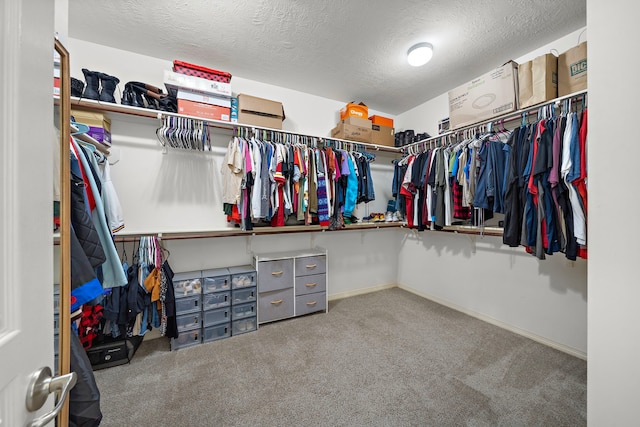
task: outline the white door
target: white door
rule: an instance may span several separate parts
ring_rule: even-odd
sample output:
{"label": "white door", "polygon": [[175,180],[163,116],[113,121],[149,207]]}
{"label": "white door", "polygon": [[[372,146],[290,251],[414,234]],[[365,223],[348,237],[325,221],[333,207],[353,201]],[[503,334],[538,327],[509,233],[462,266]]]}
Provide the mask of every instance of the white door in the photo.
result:
{"label": "white door", "polygon": [[49,0],[1,0],[0,6],[0,197],[0,426],[23,426],[29,421],[53,408],[53,397],[49,397],[43,408],[35,413],[26,410],[26,397],[29,381],[34,371],[45,366],[53,367],[53,298],[52,294],[53,272],[52,223],[53,125],[52,84],[53,33],[53,3]]}

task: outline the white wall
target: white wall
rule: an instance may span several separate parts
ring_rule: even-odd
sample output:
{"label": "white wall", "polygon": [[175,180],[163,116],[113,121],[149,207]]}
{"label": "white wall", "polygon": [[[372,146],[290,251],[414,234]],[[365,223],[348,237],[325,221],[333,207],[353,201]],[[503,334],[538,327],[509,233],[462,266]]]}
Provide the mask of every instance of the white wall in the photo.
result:
{"label": "white wall", "polygon": [[[512,249],[501,244],[501,238],[484,238],[473,245],[469,237],[431,232],[417,235],[407,233],[400,249],[398,282],[426,296],[506,327],[513,328],[569,352],[584,357],[587,351],[587,261],[568,262],[562,253],[557,254],[544,261],[539,261],[526,253],[523,248]],[[448,97],[446,92],[426,103],[400,115],[397,121],[402,128],[425,129],[433,135],[437,134],[437,121],[448,116]],[[515,60],[523,63],[554,48],[560,53],[577,44],[581,29]],[[581,41],[586,40],[586,31],[581,37]]]}
{"label": "white wall", "polygon": [[587,317],[586,261],[581,260],[574,262],[567,261],[562,254],[555,255],[542,262],[528,254],[521,248],[510,248],[502,245],[502,237],[477,236],[429,231],[424,232],[406,231],[401,245],[398,269],[398,282],[419,294],[495,324],[519,332],[581,357],[586,353]]}
{"label": "white wall", "polygon": [[639,331],[640,319],[640,282],[638,270],[640,231],[633,221],[640,208],[637,190],[637,156],[629,153],[637,153],[637,141],[628,125],[637,121],[637,107],[638,91],[636,70],[640,67],[640,63],[635,46],[637,39],[637,5],[623,0],[602,1],[588,0],[587,5],[587,20],[590,36],[588,47],[589,75],[589,210],[588,225],[590,245],[589,261],[588,384],[588,424],[595,426],[623,426],[638,425],[639,414],[638,401],[640,394],[640,335]]}

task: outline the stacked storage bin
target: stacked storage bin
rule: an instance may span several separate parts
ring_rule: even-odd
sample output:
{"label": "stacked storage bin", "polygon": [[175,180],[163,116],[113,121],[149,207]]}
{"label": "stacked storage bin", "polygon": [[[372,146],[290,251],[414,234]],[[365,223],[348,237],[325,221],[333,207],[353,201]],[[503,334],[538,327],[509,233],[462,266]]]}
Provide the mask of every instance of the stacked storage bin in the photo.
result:
{"label": "stacked storage bin", "polygon": [[176,273],[173,280],[175,296],[176,314],[176,320],[179,337],[171,339],[171,351],[202,343],[202,311],[201,307],[202,297],[202,275],[201,271],[191,271],[193,272]]}
{"label": "stacked storage bin", "polygon": [[54,284],[54,374],[58,374],[59,347],[59,316],[60,294],[60,289],[59,284]]}
{"label": "stacked storage bin", "polygon": [[231,281],[228,269],[224,268],[203,271],[203,302],[202,306],[203,314],[203,341],[208,342],[226,338],[231,335],[230,313],[231,297]]}
{"label": "stacked storage bin", "polygon": [[229,270],[231,281],[231,311],[232,335],[236,335],[256,330],[257,328],[257,303],[256,272],[252,265],[244,265],[246,266],[231,267]]}

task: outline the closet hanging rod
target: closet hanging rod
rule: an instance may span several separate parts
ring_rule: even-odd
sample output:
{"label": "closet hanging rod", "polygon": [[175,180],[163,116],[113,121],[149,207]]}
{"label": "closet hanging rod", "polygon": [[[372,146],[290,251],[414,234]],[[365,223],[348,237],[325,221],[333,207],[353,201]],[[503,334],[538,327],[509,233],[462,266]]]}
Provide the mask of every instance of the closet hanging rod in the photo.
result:
{"label": "closet hanging rod", "polygon": [[520,120],[524,113],[536,112],[541,108],[551,105],[556,105],[565,100],[587,95],[588,90],[584,90],[553,99],[546,102],[498,116],[484,121],[454,129],[436,136],[430,137],[401,147],[403,152],[407,152],[412,147],[427,143],[433,142],[445,137],[458,135],[463,132],[468,130],[477,128],[491,124],[495,124],[509,121]]}
{"label": "closet hanging rod", "polygon": [[240,123],[234,123],[175,113],[160,111],[143,108],[111,103],[97,101],[84,98],[71,97],[71,104],[75,106],[90,108],[97,110],[135,116],[158,119],[162,119],[163,116],[168,116],[184,118],[203,121],[207,126],[217,128],[229,130],[239,127],[247,129],[258,129],[262,131],[277,132],[285,134],[315,138],[323,141],[327,140],[340,142],[344,144],[361,145],[371,150],[395,153],[402,153],[402,147],[393,147],[369,143],[319,136],[287,131],[280,129],[270,128]]}
{"label": "closet hanging rod", "polygon": [[[280,227],[259,227],[252,230],[242,230],[236,229],[204,231],[174,232],[145,232],[126,234],[117,234],[112,237],[116,243],[138,241],[140,237],[149,236],[154,236],[165,241],[170,240],[180,240],[210,238],[229,237],[238,237],[258,235],[291,234],[297,233],[338,232],[358,231],[376,229],[399,228],[405,228],[407,223],[399,222],[391,222],[387,223],[360,223],[347,225],[345,228],[334,230],[328,230],[328,228],[318,225],[296,225]],[[54,234],[53,245],[59,245],[59,236]]]}

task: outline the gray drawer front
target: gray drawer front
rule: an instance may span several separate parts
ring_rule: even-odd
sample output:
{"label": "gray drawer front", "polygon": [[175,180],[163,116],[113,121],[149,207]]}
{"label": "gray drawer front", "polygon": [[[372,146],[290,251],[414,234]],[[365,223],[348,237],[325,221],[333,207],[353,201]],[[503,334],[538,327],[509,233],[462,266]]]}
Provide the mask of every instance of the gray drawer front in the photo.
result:
{"label": "gray drawer front", "polygon": [[326,291],[326,274],[318,274],[314,275],[296,277],[295,282],[295,292],[296,296],[303,295],[311,293],[324,292]]}
{"label": "gray drawer front", "polygon": [[296,297],[296,316],[304,315],[310,313],[318,311],[325,311],[326,307],[326,292],[321,292],[319,293],[309,294]]}
{"label": "gray drawer front", "polygon": [[267,322],[286,318],[293,317],[294,313],[294,301],[293,288],[275,291],[259,294],[259,302],[258,319],[259,323]]}
{"label": "gray drawer front", "polygon": [[326,272],[326,256],[322,255],[323,256],[318,256],[304,257],[296,258],[295,262],[295,266],[296,276],[302,276],[314,274],[320,274]]}
{"label": "gray drawer front", "polygon": [[258,293],[294,287],[293,286],[293,259],[282,259],[284,260],[263,261],[259,262],[258,271]]}

